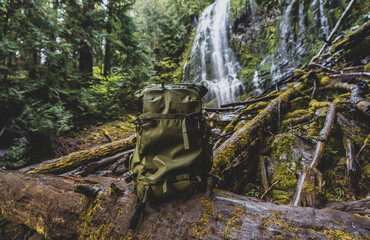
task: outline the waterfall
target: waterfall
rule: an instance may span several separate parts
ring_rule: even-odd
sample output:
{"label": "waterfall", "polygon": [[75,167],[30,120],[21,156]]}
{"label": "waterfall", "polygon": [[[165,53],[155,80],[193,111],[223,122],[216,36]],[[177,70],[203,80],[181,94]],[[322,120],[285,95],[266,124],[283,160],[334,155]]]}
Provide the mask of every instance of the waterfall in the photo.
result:
{"label": "waterfall", "polygon": [[[277,47],[273,53],[265,57],[258,67],[257,70],[266,64],[269,64],[270,76],[266,78],[271,78],[271,84],[274,84],[289,74],[305,60],[303,59],[311,56],[311,48],[315,43],[309,43],[307,37],[313,33],[309,31],[314,31],[318,37],[313,41],[317,41],[321,37],[325,38],[328,36],[330,29],[329,21],[324,8],[324,0],[314,0],[305,10],[305,1],[287,0],[287,5],[283,10],[279,20],[279,35]],[[308,23],[312,26],[307,26],[308,16],[308,12],[312,13],[315,23]],[[255,88],[256,86],[253,81],[254,91],[254,95],[260,94],[260,88]],[[295,29],[295,23],[292,18],[296,18],[297,28],[299,29]],[[267,80],[260,80],[260,85]],[[260,76],[259,72],[255,75]]]}
{"label": "waterfall", "polygon": [[192,48],[183,70],[184,81],[195,82],[203,84],[208,88],[209,92],[205,97],[205,101],[217,100],[211,105],[216,106],[237,101],[237,96],[244,93],[244,89],[242,83],[237,77],[237,73],[242,69],[233,52],[228,45],[228,31],[230,27],[228,22],[229,0],[219,0],[207,7],[202,14],[199,20],[195,37],[193,43]]}

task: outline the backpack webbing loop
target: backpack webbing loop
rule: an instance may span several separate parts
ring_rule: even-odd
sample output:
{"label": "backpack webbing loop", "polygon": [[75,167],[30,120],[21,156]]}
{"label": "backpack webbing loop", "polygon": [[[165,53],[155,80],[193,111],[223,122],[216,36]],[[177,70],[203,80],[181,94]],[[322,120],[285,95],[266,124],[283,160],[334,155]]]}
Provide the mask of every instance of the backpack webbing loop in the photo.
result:
{"label": "backpack webbing loop", "polygon": [[189,140],[187,132],[186,122],[187,118],[185,117],[182,122],[182,131],[184,143],[184,148],[185,150],[190,149],[189,142]]}

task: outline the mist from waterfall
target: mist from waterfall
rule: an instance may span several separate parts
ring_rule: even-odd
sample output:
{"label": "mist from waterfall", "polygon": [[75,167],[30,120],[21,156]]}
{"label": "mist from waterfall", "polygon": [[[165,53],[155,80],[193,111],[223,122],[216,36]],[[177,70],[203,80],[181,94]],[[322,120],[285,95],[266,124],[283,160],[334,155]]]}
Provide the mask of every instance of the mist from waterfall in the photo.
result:
{"label": "mist from waterfall", "polygon": [[244,90],[242,82],[238,79],[237,74],[242,69],[229,45],[228,40],[228,31],[230,27],[228,20],[229,0],[219,0],[206,8],[199,19],[196,34],[193,43],[192,48],[183,70],[184,81],[200,83],[206,86],[209,91],[205,97],[205,101],[212,101],[211,105],[216,106],[237,101],[237,96],[243,94]]}

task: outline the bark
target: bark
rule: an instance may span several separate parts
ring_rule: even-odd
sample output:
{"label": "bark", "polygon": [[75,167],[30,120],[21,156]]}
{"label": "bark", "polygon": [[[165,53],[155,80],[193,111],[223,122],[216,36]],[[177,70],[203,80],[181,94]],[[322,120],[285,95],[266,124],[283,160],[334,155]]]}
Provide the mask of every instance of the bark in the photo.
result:
{"label": "bark", "polygon": [[[370,220],[365,217],[358,217],[353,214],[331,209],[318,209],[289,206],[282,206],[260,201],[254,198],[240,196],[224,191],[215,191],[211,199],[202,194],[193,197],[185,203],[179,200],[175,200],[157,205],[151,203],[147,205],[144,215],[135,231],[128,231],[129,222],[135,210],[136,194],[132,193],[132,185],[127,185],[120,180],[109,178],[70,178],[13,172],[0,171],[0,212],[3,217],[12,222],[26,225],[48,239],[132,239],[253,239],[322,239],[347,237],[365,237],[370,235]],[[82,185],[95,185],[99,190],[95,197],[89,197],[76,191]],[[362,203],[368,204],[370,200],[366,199]]]}
{"label": "bark", "polygon": [[[93,58],[91,50],[88,43],[88,39],[81,39],[80,41],[79,56],[79,71],[89,77],[92,77],[93,71]],[[89,28],[93,26],[93,21],[90,16],[89,17],[87,13],[92,10],[94,10],[94,5],[93,1],[87,0],[83,0],[82,3],[82,14],[84,17],[82,21],[82,27],[85,29]],[[88,83],[83,84],[87,86]]]}
{"label": "bark", "polygon": [[317,207],[322,205],[325,201],[325,196],[323,188],[323,181],[321,172],[318,169],[314,168],[308,167],[305,172],[305,181],[303,187],[301,199],[299,199],[300,205],[299,203],[300,206],[311,207]]}
{"label": "bark", "polygon": [[135,135],[128,138],[109,143],[92,148],[91,149],[74,152],[66,156],[60,158],[47,161],[21,169],[20,171],[24,172],[41,173],[50,173],[59,174],[64,173],[91,162],[94,162],[102,159],[103,158],[108,157],[135,147],[136,139]]}
{"label": "bark", "polygon": [[107,33],[108,37],[105,38],[106,42],[105,48],[104,65],[104,76],[106,77],[110,74],[111,62],[111,43],[110,36],[112,32],[112,25],[111,23],[113,15],[113,7],[112,0],[109,0],[108,5],[108,16],[107,25],[106,30],[107,28]]}
{"label": "bark", "polygon": [[217,174],[224,169],[232,164],[231,160],[235,159],[243,152],[251,150],[251,144],[257,139],[262,138],[268,127],[276,125],[276,118],[278,118],[279,112],[285,109],[289,106],[289,102],[300,94],[300,90],[304,87],[304,84],[299,84],[301,85],[290,89],[286,91],[281,94],[276,98],[263,110],[256,116],[241,127],[229,138],[218,147],[214,152],[214,162],[212,172]]}

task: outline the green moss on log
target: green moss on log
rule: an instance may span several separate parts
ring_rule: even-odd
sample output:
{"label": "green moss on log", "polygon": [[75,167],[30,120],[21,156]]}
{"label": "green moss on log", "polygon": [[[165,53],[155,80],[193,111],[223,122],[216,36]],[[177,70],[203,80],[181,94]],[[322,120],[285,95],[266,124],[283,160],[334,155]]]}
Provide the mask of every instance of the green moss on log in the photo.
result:
{"label": "green moss on log", "polygon": [[48,164],[42,165],[36,168],[31,172],[36,173],[63,173],[93,161],[97,161],[105,157],[111,156],[115,154],[135,147],[136,139],[135,135],[131,137],[96,147],[88,150],[84,150],[72,153],[66,156],[60,158]]}

